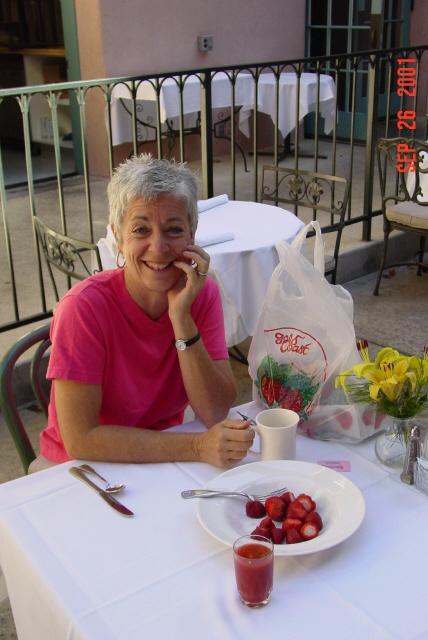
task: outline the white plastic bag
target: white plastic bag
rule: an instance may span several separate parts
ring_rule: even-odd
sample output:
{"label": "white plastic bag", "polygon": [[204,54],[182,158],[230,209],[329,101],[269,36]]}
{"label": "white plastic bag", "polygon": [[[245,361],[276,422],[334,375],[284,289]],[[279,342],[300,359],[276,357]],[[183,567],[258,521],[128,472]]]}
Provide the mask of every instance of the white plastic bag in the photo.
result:
{"label": "white plastic bag", "polygon": [[[321,439],[335,439],[357,442],[373,434],[377,415],[366,406],[348,405],[342,391],[335,388],[335,380],[337,375],[360,360],[357,348],[353,321],[353,303],[351,294],[339,285],[332,285],[324,278],[324,247],[319,223],[315,221],[303,227],[290,245],[284,241],[276,245],[279,257],[279,263],[272,275],[248,355],[250,375],[253,381],[253,399],[260,401],[267,407],[282,407],[294,410],[302,417],[298,429],[307,435]],[[309,261],[302,252],[309,229],[315,229],[314,264]]]}

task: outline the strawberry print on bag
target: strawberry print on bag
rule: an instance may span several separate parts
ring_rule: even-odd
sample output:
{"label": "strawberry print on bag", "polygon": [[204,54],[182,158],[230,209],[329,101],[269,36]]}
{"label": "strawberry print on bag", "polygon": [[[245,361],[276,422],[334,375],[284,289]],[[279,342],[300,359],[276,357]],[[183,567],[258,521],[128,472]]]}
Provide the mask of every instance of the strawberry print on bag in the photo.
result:
{"label": "strawberry print on bag", "polygon": [[258,368],[255,383],[260,400],[268,407],[277,407],[286,408],[294,411],[304,418],[309,414],[317,393],[326,376],[327,362],[323,348],[317,340],[305,332],[293,327],[282,327],[264,331],[265,339],[268,355],[263,358]]}

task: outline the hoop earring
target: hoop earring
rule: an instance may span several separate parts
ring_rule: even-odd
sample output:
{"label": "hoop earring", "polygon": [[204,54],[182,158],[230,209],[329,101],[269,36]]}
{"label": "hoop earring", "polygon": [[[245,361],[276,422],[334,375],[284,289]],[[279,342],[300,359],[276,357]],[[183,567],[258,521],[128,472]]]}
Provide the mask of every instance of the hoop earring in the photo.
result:
{"label": "hoop earring", "polygon": [[[122,252],[119,250],[116,255],[116,264],[118,268],[122,269],[124,268],[126,264],[126,260]],[[122,258],[123,262],[121,264],[120,262],[120,258]]]}

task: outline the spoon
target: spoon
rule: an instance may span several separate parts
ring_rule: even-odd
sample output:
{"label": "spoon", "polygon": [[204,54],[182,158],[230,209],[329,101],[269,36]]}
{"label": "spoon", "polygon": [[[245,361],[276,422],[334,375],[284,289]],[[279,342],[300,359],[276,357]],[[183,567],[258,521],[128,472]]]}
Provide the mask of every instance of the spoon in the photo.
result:
{"label": "spoon", "polygon": [[83,471],[90,473],[96,476],[106,484],[104,491],[107,493],[117,493],[121,491],[125,488],[125,484],[111,484],[92,467],[87,464],[83,464],[78,467]]}

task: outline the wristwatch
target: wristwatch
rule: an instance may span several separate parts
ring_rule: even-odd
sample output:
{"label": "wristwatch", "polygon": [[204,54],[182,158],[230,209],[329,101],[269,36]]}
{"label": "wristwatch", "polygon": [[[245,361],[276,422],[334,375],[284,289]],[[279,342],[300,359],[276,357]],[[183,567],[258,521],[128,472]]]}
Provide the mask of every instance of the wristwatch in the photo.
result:
{"label": "wristwatch", "polygon": [[178,339],[175,341],[175,345],[177,349],[177,350],[182,351],[186,350],[189,347],[197,342],[200,338],[201,337],[199,331],[195,336],[191,338],[186,340],[182,339]]}

